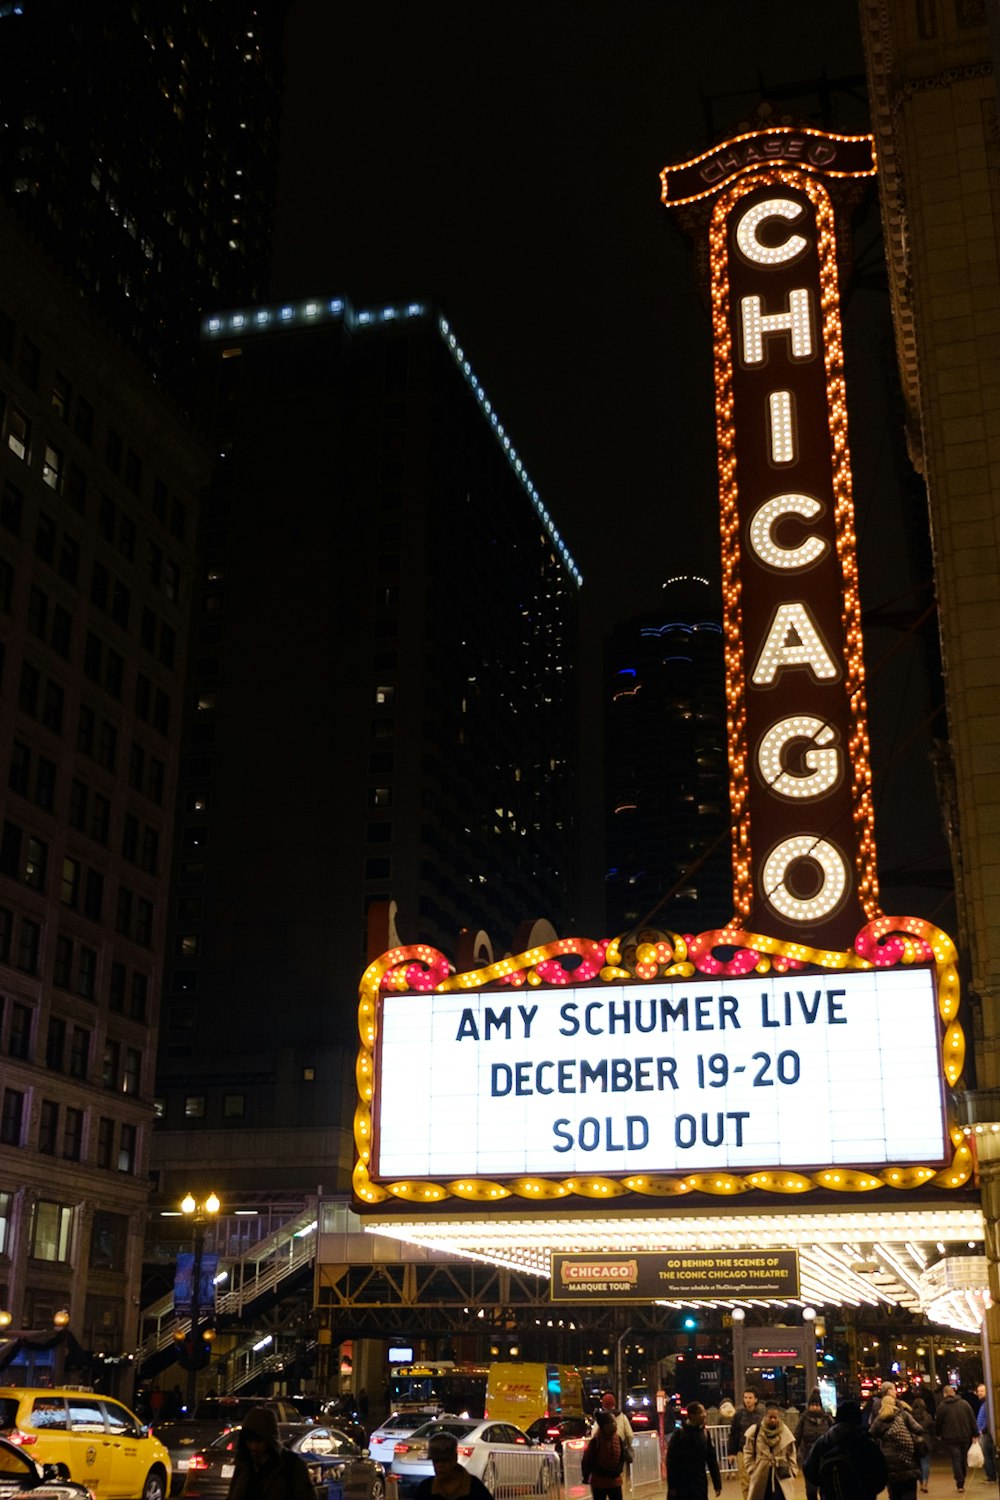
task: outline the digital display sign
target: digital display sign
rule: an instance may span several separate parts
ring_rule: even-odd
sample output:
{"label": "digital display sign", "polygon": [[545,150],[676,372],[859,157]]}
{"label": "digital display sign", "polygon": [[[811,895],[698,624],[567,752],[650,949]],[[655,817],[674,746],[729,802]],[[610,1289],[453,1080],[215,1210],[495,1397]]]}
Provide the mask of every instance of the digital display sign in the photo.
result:
{"label": "digital display sign", "polygon": [[384,995],[380,1001],[378,1087],[374,1103],[372,1175],[375,1179],[472,1176],[493,1179],[524,1174],[624,1173],[803,1167],[944,1161],[946,1145],[936,996],[932,973],[925,967],[894,971],[715,979],[667,985],[469,993]]}

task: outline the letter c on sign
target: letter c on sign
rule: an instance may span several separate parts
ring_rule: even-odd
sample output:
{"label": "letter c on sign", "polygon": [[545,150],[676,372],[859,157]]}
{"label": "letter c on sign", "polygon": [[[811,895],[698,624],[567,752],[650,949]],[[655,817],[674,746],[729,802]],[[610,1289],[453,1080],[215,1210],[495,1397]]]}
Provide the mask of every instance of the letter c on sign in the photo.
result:
{"label": "letter c on sign", "polygon": [[828,543],[820,537],[810,535],[796,547],[783,546],[773,536],[774,525],[784,517],[794,515],[806,520],[813,520],[824,511],[822,503],[808,495],[789,493],[776,496],[763,503],[752,517],[749,528],[749,538],[752,550],[760,562],[775,569],[800,569],[808,567],[819,560],[828,550]]}
{"label": "letter c on sign", "polygon": [[761,224],[769,219],[782,218],[788,220],[799,218],[803,212],[803,205],[794,201],[781,198],[771,198],[757,203],[746,209],[738,220],[735,238],[740,252],[751,263],[769,266],[793,261],[806,250],[808,242],[802,235],[791,234],[782,246],[774,247],[763,245],[758,238],[758,230]]}

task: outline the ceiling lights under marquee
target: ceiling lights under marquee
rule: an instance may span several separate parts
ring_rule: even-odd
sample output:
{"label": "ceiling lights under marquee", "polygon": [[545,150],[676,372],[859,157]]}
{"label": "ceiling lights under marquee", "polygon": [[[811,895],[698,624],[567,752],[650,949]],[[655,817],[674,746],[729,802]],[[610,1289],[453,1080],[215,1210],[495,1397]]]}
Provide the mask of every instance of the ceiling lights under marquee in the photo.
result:
{"label": "ceiling lights under marquee", "polygon": [[[788,1213],[745,1213],[734,1207],[721,1213],[681,1210],[667,1217],[624,1214],[613,1221],[614,1245],[647,1252],[728,1252],[793,1249],[799,1254],[800,1282],[798,1297],[703,1297],[665,1301],[668,1306],[743,1308],[826,1306],[901,1306],[947,1326],[978,1332],[977,1312],[987,1303],[984,1256],[968,1247],[982,1244],[982,1220],[977,1208],[903,1208],[879,1212],[863,1208],[822,1212],[799,1207]],[[520,1217],[510,1209],[495,1215],[367,1218],[366,1231],[423,1247],[451,1257],[468,1258],[548,1278],[552,1254],[606,1254],[609,1247],[609,1220],[603,1216]]]}
{"label": "ceiling lights under marquee", "polygon": [[[524,1000],[567,989],[586,998],[611,986],[633,1004],[663,1004],[685,980],[790,975],[893,973],[915,970],[933,973],[942,1092],[958,1083],[964,1057],[964,1035],[956,1018],[959,996],[955,948],[949,936],[923,919],[880,917],[861,931],[852,950],[838,952],[729,929],[689,937],[653,928],[612,940],[562,938],[463,973],[454,973],[444,955],[424,943],[391,949],[370,964],[363,975],[359,1003],[358,1101],[354,1119],[356,1154],[353,1185],[358,1206],[374,1207],[391,1200],[429,1205],[453,1198],[473,1202],[590,1200],[606,1202],[631,1195],[663,1200],[686,1197],[735,1198],[750,1191],[794,1197],[820,1189],[840,1194],[865,1194],[887,1189],[903,1193],[928,1186],[951,1191],[964,1187],[973,1172],[972,1154],[963,1130],[948,1119],[949,1156],[945,1163],[911,1161],[870,1169],[844,1161],[808,1170],[760,1161],[757,1170],[640,1171],[581,1173],[471,1172],[436,1178],[424,1172],[398,1178],[375,1172],[380,1029],[386,997],[459,996],[498,998],[525,991]],[[702,1082],[707,1087],[724,1086],[731,1074],[725,1053],[709,1053]],[[725,959],[715,952],[721,943],[729,945]],[[472,1134],[457,1125],[462,1142]]]}

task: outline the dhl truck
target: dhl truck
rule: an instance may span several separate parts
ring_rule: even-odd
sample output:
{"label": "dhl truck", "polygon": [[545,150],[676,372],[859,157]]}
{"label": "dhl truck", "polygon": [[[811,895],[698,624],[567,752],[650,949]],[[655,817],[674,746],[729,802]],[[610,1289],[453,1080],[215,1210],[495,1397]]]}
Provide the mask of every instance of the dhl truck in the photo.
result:
{"label": "dhl truck", "polygon": [[580,1371],[574,1366],[523,1362],[500,1362],[489,1365],[486,1400],[486,1416],[493,1421],[509,1422],[525,1431],[538,1418],[549,1417],[557,1420],[584,1414],[583,1386]]}

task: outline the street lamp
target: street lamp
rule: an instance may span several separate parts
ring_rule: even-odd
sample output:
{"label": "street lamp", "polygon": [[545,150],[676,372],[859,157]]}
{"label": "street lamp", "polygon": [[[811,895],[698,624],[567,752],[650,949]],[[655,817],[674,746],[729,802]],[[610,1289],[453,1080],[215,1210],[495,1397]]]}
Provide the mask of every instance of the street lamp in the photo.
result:
{"label": "street lamp", "polygon": [[200,1301],[202,1264],[206,1229],[207,1224],[218,1215],[221,1205],[218,1197],[213,1190],[200,1202],[189,1191],[180,1204],[182,1213],[191,1219],[193,1259],[192,1270],[190,1366],[188,1372],[186,1402],[189,1416],[193,1411],[197,1381],[197,1362],[196,1357],[201,1335],[199,1327],[201,1311]]}

